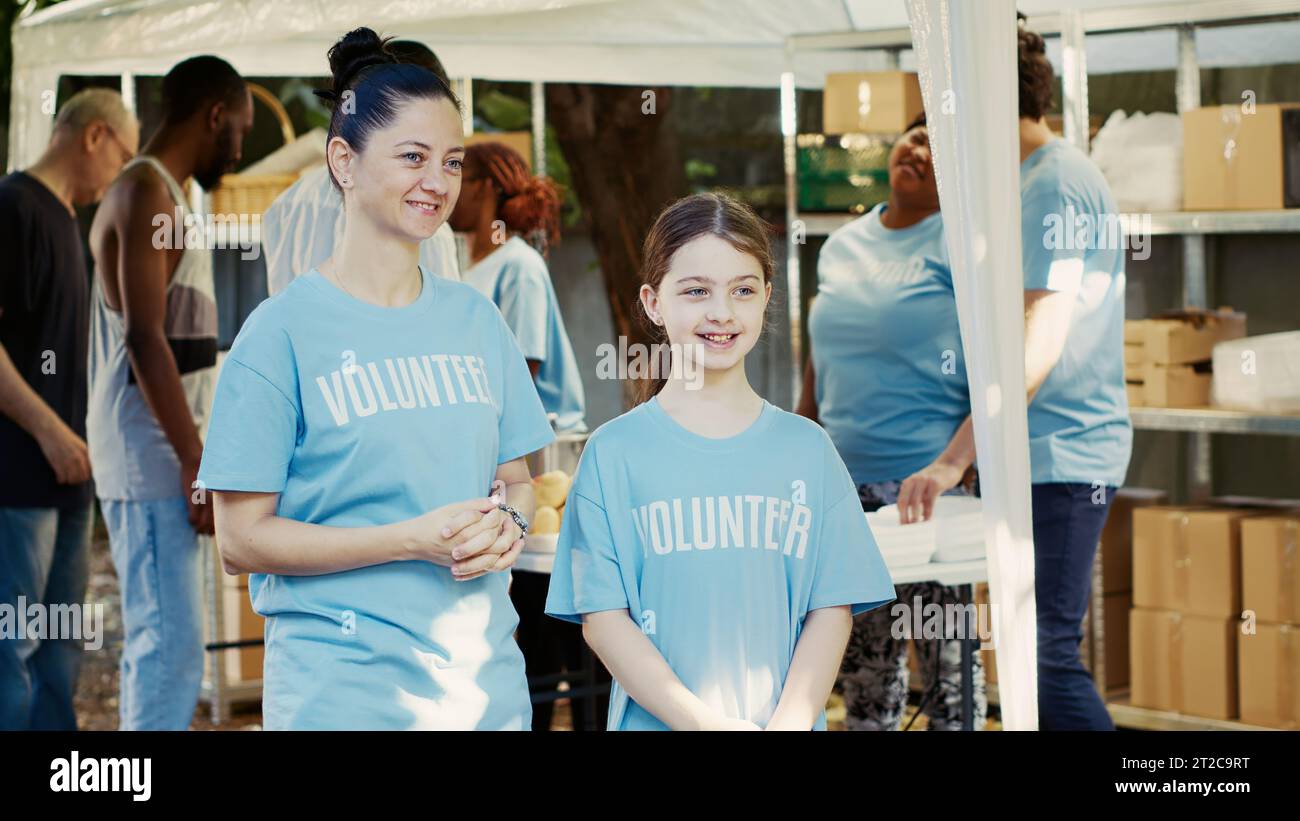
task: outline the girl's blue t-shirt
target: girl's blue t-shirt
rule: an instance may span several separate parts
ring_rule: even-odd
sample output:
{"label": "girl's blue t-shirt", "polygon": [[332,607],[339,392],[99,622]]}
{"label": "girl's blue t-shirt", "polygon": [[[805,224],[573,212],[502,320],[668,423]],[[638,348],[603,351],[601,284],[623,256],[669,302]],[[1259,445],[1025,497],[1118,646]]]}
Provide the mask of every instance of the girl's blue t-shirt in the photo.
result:
{"label": "girl's blue t-shirt", "polygon": [[[222,366],[198,479],[210,490],[278,493],[278,516],[333,527],[370,527],[407,520],[447,504],[487,495],[498,465],[542,448],[554,438],[522,356],[496,307],[469,285],[436,278],[422,269],[422,293],[408,306],[385,308],[355,300],[314,270],[259,306],[245,323]],[[513,636],[518,619],[507,593],[509,574],[493,573],[468,582],[455,582],[449,569],[424,561],[404,561],[318,575],[250,574],[249,589],[255,611],[266,618],[263,711],[267,729],[355,728],[398,729],[525,729],[532,715],[522,656]]]}
{"label": "girl's blue t-shirt", "polygon": [[858,484],[904,479],[937,459],[970,411],[966,367],[941,214],[937,212],[909,227],[890,230],[881,223],[884,204],[833,233],[819,252],[817,294],[808,319],[819,417]]}
{"label": "girl's blue t-shirt", "polygon": [[[827,435],[814,423],[765,403],[759,418],[741,434],[723,439],[704,438],[677,424],[654,398],[598,429],[587,442],[565,508],[546,607],[547,614],[578,623],[584,613],[626,609],[688,689],[720,713],[764,726],[776,709],[806,615],[819,607],[850,606],[855,614],[883,605],[896,596],[889,573],[867,525],[853,482]],[[610,730],[663,730],[666,726],[613,683],[608,724]]]}

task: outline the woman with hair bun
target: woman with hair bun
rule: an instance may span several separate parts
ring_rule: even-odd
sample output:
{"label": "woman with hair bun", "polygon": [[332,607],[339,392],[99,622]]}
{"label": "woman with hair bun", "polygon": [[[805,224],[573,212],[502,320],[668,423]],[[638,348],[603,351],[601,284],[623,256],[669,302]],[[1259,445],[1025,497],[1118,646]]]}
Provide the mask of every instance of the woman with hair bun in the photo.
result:
{"label": "woman with hair bun", "polygon": [[[535,503],[525,457],[554,439],[523,357],[495,306],[470,286],[440,278],[418,264],[420,243],[442,226],[460,194],[464,146],[460,104],[444,80],[425,67],[399,63],[374,31],[362,27],[347,34],[329,51],[335,105],[326,148],[330,175],[343,197],[346,220],[329,258],[257,308],[243,326],[221,370],[199,481],[215,493],[216,534],[226,572],[247,573],[254,610],[266,618],[263,711],[266,729],[527,729],[532,718],[522,656],[513,636],[518,620],[508,595],[508,570],[519,554]],[[501,495],[485,498],[496,482]]]}
{"label": "woman with hair bun", "polygon": [[[522,155],[500,142],[484,142],[468,146],[460,199],[449,221],[453,229],[468,235],[470,265],[462,277],[496,304],[525,356],[544,410],[554,417],[555,429],[565,432],[585,432],[584,393],[574,353],[561,315],[545,258],[533,246],[544,249],[559,238],[561,196],[558,187],[549,179],[532,174]],[[531,678],[580,668],[583,643],[580,627],[545,618],[543,610],[550,577],[540,573],[516,572],[509,592],[520,617],[518,637]],[[535,730],[549,730],[553,704],[537,704],[532,722]]]}

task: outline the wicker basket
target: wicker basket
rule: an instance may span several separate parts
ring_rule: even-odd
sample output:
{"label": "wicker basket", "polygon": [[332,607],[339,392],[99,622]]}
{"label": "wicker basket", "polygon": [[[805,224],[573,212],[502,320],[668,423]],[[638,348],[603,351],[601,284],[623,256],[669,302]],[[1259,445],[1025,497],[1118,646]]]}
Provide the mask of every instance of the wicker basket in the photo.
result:
{"label": "wicker basket", "polygon": [[[211,212],[215,214],[264,214],[274,200],[298,179],[298,174],[266,175],[228,174],[222,177],[220,185],[211,193]],[[295,139],[295,133],[287,111],[275,96],[265,88],[253,83],[248,83],[250,92],[270,109],[279,122],[286,146]]]}

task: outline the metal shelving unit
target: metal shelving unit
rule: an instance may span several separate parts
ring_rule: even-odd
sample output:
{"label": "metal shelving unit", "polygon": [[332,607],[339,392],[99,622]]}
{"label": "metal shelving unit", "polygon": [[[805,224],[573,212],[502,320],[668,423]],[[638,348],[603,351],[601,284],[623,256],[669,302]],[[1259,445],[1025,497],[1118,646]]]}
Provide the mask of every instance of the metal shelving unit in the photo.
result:
{"label": "metal shelving unit", "polygon": [[[1062,101],[1065,137],[1086,152],[1089,146],[1085,35],[1172,28],[1178,35],[1176,86],[1179,114],[1201,106],[1200,72],[1195,43],[1197,26],[1252,24],[1300,18],[1300,0],[1201,0],[1163,6],[1070,11],[1030,17],[1026,26],[1046,36],[1062,38]],[[797,118],[793,63],[798,52],[837,49],[885,50],[895,67],[900,50],[912,47],[909,28],[873,31],[802,35],[787,39],[781,89],[781,122],[783,135],[788,237],[826,235],[861,215],[799,212],[796,166]],[[1208,308],[1207,239],[1219,235],[1255,233],[1300,233],[1300,209],[1280,211],[1178,212],[1120,216],[1125,229],[1183,237],[1183,306]],[[1210,434],[1249,434],[1300,435],[1300,416],[1267,415],[1218,409],[1132,408],[1131,415],[1135,429],[1177,431],[1188,434],[1189,492],[1195,502],[1211,496]],[[1247,729],[1248,725],[1190,717],[1132,706],[1125,695],[1108,705],[1116,725],[1140,729]],[[787,280],[791,342],[792,392],[797,402],[803,368],[800,246],[792,240],[787,243]],[[1100,550],[1095,564],[1092,608],[1092,672],[1100,692],[1105,693],[1103,606]]]}
{"label": "metal shelving unit", "polygon": [[1130,414],[1134,428],[1144,430],[1179,431],[1193,433],[1242,433],[1290,436],[1300,436],[1300,415],[1268,415],[1214,408],[1154,408],[1144,407],[1131,409]]}

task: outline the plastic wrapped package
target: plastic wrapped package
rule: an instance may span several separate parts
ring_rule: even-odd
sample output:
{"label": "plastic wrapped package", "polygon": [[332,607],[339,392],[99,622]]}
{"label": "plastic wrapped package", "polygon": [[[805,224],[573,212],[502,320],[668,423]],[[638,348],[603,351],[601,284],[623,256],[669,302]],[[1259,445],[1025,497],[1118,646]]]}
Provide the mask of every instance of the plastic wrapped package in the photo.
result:
{"label": "plastic wrapped package", "polygon": [[1111,114],[1092,142],[1091,157],[1105,176],[1121,211],[1146,212],[1177,211],[1183,207],[1183,125],[1179,116],[1163,112],[1126,114],[1119,109]]}
{"label": "plastic wrapped package", "polygon": [[1237,339],[1219,343],[1214,347],[1212,356],[1213,372],[1211,393],[1213,404],[1220,407],[1262,413],[1291,414],[1300,413],[1300,330]]}

